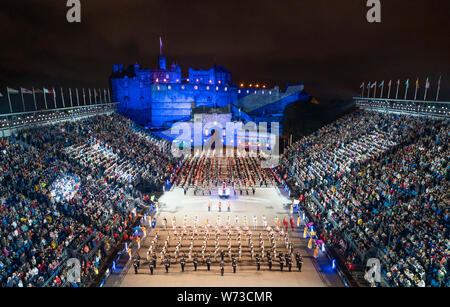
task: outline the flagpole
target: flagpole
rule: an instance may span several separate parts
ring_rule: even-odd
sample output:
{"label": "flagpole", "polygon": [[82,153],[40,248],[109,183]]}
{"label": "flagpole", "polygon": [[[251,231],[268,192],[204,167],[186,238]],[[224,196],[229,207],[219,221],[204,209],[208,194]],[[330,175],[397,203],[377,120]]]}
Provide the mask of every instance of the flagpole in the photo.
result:
{"label": "flagpole", "polygon": [[429,85],[429,78],[427,77],[425,86],[424,101],[426,101],[427,92]]}
{"label": "flagpole", "polygon": [[65,102],[63,92],[62,86],[61,88],[62,101],[63,103],[63,108],[65,108]]}
{"label": "flagpole", "polygon": [[70,102],[71,107],[73,107],[73,102],[71,88],[69,88],[69,92]]}
{"label": "flagpole", "polygon": [[415,94],[414,99],[415,101],[417,97],[418,85],[418,79],[417,78],[416,83]]}
{"label": "flagpole", "polygon": [[25,107],[24,99],[23,92],[23,88],[21,87],[20,89],[22,101],[23,107],[23,112],[26,112]]}
{"label": "flagpole", "polygon": [[46,90],[48,89],[44,88],[43,88],[45,105],[46,110],[48,110],[48,107],[46,97]]}
{"label": "flagpole", "polygon": [[398,98],[399,84],[400,84],[399,79],[397,82],[396,97],[397,100]]}
{"label": "flagpole", "polygon": [[407,97],[407,93],[409,88],[409,79],[408,79],[406,84],[405,95],[404,99],[405,101]]}
{"label": "flagpole", "polygon": [[391,80],[390,79],[388,91],[388,95],[387,98],[390,99],[391,84]]}
{"label": "flagpole", "polygon": [[371,85],[369,81],[368,87],[368,91],[367,98],[370,98],[370,93]]}
{"label": "flagpole", "polygon": [[78,88],[76,88],[77,104],[79,107],[79,99]]}
{"label": "flagpole", "polygon": [[380,98],[382,98],[384,87],[384,81],[383,79],[381,91]]}
{"label": "flagpole", "polygon": [[84,105],[86,105],[85,91],[83,87],[82,92],[83,90],[83,97]]}
{"label": "flagpole", "polygon": [[34,87],[32,87],[33,97],[34,101],[35,111],[37,111],[37,106],[35,94]]}
{"label": "flagpole", "polygon": [[365,82],[363,82],[362,91],[361,97],[363,98],[364,96],[364,92]]}
{"label": "flagpole", "polygon": [[91,97],[91,90],[89,87],[89,98],[90,106],[92,104]]}
{"label": "flagpole", "polygon": [[101,90],[99,87],[99,102],[102,103],[102,99]]}
{"label": "flagpole", "polygon": [[7,86],[8,103],[9,102],[10,113],[14,112],[12,110],[12,106],[10,98],[9,89]]}
{"label": "flagpole", "polygon": [[53,92],[54,103],[55,109],[57,109],[56,98],[56,93],[54,88],[52,88]]}
{"label": "flagpole", "polygon": [[441,77],[440,75],[438,83],[438,87],[436,97],[436,101],[438,101],[439,94],[440,90]]}
{"label": "flagpole", "polygon": [[111,100],[110,89],[108,89],[108,95],[110,104],[112,101]]}

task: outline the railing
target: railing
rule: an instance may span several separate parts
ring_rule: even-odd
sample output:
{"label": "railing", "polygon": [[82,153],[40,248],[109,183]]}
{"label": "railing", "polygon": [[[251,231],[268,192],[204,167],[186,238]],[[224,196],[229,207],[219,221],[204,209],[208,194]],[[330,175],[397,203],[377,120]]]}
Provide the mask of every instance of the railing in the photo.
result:
{"label": "railing", "polygon": [[46,110],[16,113],[0,114],[0,130],[4,134],[5,131],[27,128],[31,126],[51,124],[52,123],[87,117],[100,114],[105,114],[115,112],[117,103],[108,103],[104,104],[81,106]]}
{"label": "railing", "polygon": [[384,112],[398,114],[404,114],[412,116],[418,116],[438,118],[450,118],[450,102],[440,101],[407,100],[399,99],[376,98],[358,97],[354,97],[353,99],[358,107],[370,111]]}

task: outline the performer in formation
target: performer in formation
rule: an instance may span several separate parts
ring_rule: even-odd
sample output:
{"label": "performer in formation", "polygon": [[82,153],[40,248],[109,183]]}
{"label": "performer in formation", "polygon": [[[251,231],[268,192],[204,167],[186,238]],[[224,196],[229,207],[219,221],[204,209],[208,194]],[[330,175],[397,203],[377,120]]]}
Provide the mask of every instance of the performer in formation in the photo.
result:
{"label": "performer in formation", "polygon": [[[257,270],[261,270],[261,264],[267,261],[269,270],[272,270],[274,258],[279,263],[281,272],[286,267],[290,272],[292,268],[292,259],[295,259],[299,273],[303,262],[301,255],[295,251],[294,245],[290,239],[287,224],[292,229],[293,219],[283,218],[283,229],[277,216],[274,220],[274,228],[268,225],[266,217],[262,216],[259,226],[257,215],[252,216],[253,228],[249,228],[247,216],[243,216],[241,228],[239,216],[235,216],[234,225],[231,224],[231,218],[228,214],[225,224],[220,213],[216,219],[214,227],[210,224],[208,218],[202,226],[197,215],[189,218],[188,214],[184,216],[182,226],[178,226],[175,216],[171,219],[172,229],[167,228],[167,217],[162,218],[161,227],[156,230],[148,248],[146,257],[149,262],[150,273],[151,275],[156,267],[157,252],[159,252],[161,262],[168,274],[171,263],[177,263],[180,257],[181,272],[184,272],[189,262],[192,266],[194,271],[198,270],[199,261],[209,271],[212,265],[212,257],[216,263],[219,263],[222,275],[226,261],[230,263],[235,274],[237,270],[238,262],[248,261],[252,264],[256,264]],[[166,238],[161,240],[159,231],[167,232]],[[258,226],[263,228],[258,232]]]}

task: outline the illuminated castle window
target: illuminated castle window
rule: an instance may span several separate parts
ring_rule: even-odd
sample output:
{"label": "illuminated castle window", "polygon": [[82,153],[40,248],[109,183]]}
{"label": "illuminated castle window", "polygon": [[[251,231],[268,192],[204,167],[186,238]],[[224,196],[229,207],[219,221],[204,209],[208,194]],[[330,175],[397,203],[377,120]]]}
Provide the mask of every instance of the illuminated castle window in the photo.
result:
{"label": "illuminated castle window", "polygon": [[182,88],[183,91],[185,88],[184,84],[181,88]]}
{"label": "illuminated castle window", "polygon": [[210,87],[208,86],[207,85],[206,90],[210,90]]}
{"label": "illuminated castle window", "polygon": [[198,86],[194,86],[194,89],[197,90],[198,90]]}

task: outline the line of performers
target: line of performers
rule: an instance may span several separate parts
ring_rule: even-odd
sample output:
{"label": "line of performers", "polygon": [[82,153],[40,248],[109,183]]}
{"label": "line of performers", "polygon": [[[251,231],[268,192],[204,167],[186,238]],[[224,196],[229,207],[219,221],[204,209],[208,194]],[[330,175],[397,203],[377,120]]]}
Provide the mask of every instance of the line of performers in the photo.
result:
{"label": "line of performers", "polygon": [[[177,228],[175,216],[172,220],[172,231],[167,237],[159,254],[161,262],[170,264],[173,258],[177,264],[179,257],[183,267],[185,266],[186,260],[193,261],[195,268],[198,262],[198,253],[194,252],[194,242],[199,239],[203,234],[203,242],[201,246],[201,258],[204,264],[211,263],[212,255],[215,262],[220,257],[222,263],[227,257],[232,263],[243,260],[243,242],[246,241],[248,250],[248,255],[251,261],[255,261],[259,270],[261,262],[266,258],[271,270],[273,260],[278,257],[281,269],[285,262],[289,269],[292,265],[292,259],[294,256],[294,248],[292,243],[289,239],[288,233],[281,228],[278,218],[275,219],[275,227],[268,226],[264,215],[262,219],[262,226],[265,231],[264,235],[260,231],[256,245],[253,241],[253,233],[249,228],[246,216],[244,216],[244,225],[241,229],[239,225],[239,217],[235,216],[235,225],[231,227],[229,215],[227,223],[223,228],[221,225],[221,217],[218,215],[216,226],[212,228],[207,219],[205,226],[198,226],[198,217],[194,216],[194,227],[187,227],[187,216],[185,216],[183,226]],[[156,247],[158,246],[159,236],[157,231],[154,237],[147,252],[147,260],[156,266]],[[214,250],[207,253],[208,242],[214,235]],[[169,250],[169,245],[171,241],[171,236],[176,239],[175,249],[171,253]],[[297,267],[301,270],[302,257],[297,253],[295,257],[297,261]],[[235,256],[232,251],[232,240],[237,240],[237,253]],[[190,247],[182,252],[182,242],[188,240]],[[277,243],[285,248],[286,252],[283,258],[283,253],[277,250]],[[270,246],[267,251],[265,246],[263,236],[267,238]],[[253,216],[253,228],[256,230],[257,224],[257,217]],[[163,230],[167,229],[167,221],[165,217],[163,220]],[[221,247],[221,238],[226,239],[226,245]]]}

